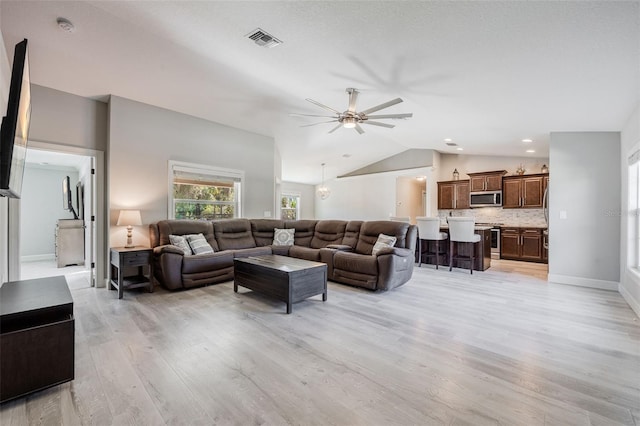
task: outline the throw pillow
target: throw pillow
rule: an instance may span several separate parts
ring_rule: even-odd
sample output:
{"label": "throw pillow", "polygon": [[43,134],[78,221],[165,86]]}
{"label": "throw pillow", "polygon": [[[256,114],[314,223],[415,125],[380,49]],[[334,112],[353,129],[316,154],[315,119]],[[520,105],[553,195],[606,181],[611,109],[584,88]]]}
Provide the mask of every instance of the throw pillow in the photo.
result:
{"label": "throw pillow", "polygon": [[214,253],[213,247],[211,247],[202,233],[194,234],[186,236],[188,242],[194,255],[200,255],[205,254]]}
{"label": "throw pillow", "polygon": [[185,255],[191,255],[193,254],[191,248],[188,243],[185,237],[184,236],[176,235],[169,235],[169,237],[171,244],[183,250]]}
{"label": "throw pillow", "polygon": [[274,235],[273,246],[292,246],[294,243],[294,237],[295,229],[291,228],[292,229],[282,229],[274,228]]}
{"label": "throw pillow", "polygon": [[389,236],[384,234],[379,234],[378,238],[372,249],[372,256],[376,256],[378,252],[382,249],[386,247],[393,247],[397,239],[393,236]]}

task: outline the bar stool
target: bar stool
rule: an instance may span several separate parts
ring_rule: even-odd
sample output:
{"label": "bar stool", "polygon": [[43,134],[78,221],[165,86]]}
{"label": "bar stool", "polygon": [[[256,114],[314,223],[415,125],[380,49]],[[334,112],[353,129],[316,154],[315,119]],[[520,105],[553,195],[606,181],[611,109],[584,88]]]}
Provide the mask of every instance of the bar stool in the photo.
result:
{"label": "bar stool", "polygon": [[[466,217],[448,217],[450,239],[449,256],[449,260],[450,272],[452,269],[454,259],[467,260],[470,262],[470,272],[472,275],[475,256],[475,244],[481,241],[481,236],[474,233],[475,223],[475,219]],[[471,244],[470,256],[458,256],[458,247],[461,242],[467,245]],[[454,243],[456,248],[456,256],[453,255]]]}
{"label": "bar stool", "polygon": [[[427,258],[430,257],[435,257],[436,261],[436,269],[438,269],[439,263],[439,259],[441,255],[446,255],[446,253],[440,253],[440,241],[444,241],[448,238],[448,234],[440,231],[440,219],[436,217],[416,217],[416,221],[418,229],[418,248],[419,268],[421,265],[423,256]],[[429,252],[422,254],[422,242],[427,241],[427,251],[428,249],[428,241],[435,241],[435,252],[433,253]]]}

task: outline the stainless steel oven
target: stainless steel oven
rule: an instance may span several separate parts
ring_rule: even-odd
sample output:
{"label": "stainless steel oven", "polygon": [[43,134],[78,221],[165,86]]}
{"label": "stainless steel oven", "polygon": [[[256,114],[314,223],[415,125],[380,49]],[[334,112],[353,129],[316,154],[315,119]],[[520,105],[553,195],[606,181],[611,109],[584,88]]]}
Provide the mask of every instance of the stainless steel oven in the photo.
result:
{"label": "stainless steel oven", "polygon": [[494,257],[499,258],[500,256],[500,227],[495,227],[491,229],[491,253],[492,257]]}

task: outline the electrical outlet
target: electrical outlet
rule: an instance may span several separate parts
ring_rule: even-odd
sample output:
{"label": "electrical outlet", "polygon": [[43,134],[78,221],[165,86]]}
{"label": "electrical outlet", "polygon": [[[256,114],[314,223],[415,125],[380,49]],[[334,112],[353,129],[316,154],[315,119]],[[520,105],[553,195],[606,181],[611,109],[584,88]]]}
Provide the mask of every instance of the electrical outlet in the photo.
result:
{"label": "electrical outlet", "polygon": [[263,217],[266,218],[270,218],[272,216],[271,211],[264,211],[263,213]]}

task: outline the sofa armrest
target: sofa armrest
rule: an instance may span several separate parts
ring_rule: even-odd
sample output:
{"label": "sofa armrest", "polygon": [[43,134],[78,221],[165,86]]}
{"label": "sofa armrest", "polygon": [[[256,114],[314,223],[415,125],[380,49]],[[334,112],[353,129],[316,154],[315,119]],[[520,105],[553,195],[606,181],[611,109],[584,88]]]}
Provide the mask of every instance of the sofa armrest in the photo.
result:
{"label": "sofa armrest", "polygon": [[384,247],[377,252],[376,256],[379,257],[385,255],[394,255],[402,257],[408,257],[414,255],[412,251],[410,249],[394,247]]}
{"label": "sofa armrest", "polygon": [[327,245],[326,248],[338,250],[339,251],[350,252],[354,251],[352,247],[348,245],[338,244],[329,244],[331,245]]}
{"label": "sofa armrest", "polygon": [[165,253],[173,253],[184,256],[184,251],[178,247],[173,245],[162,245],[164,246],[160,246],[154,247],[153,252],[155,256]]}

